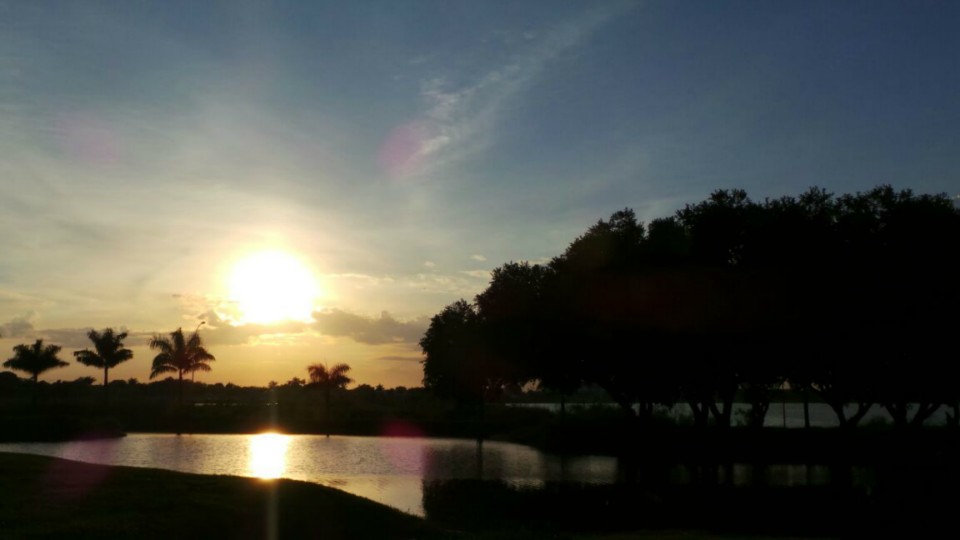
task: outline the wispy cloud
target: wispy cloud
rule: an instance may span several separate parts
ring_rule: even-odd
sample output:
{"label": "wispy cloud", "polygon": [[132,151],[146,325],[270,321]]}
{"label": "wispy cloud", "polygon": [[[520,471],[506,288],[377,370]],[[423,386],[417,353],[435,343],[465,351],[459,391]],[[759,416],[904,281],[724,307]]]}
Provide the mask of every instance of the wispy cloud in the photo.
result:
{"label": "wispy cloud", "polygon": [[[489,278],[489,272],[482,271],[466,271],[456,275],[436,274],[417,274],[399,283],[410,289],[415,289],[422,293],[435,294],[440,294],[450,297],[451,301],[459,297],[471,298],[472,296],[481,292],[483,287],[479,285],[476,278],[481,277],[485,279]],[[481,276],[476,272],[487,272]]]}
{"label": "wispy cloud", "polygon": [[466,270],[461,272],[462,274],[476,278],[485,279],[489,279],[491,274],[490,270]]}
{"label": "wispy cloud", "polygon": [[520,50],[505,61],[462,82],[449,75],[436,75],[422,80],[420,94],[423,105],[422,118],[396,134],[405,144],[394,143],[396,156],[392,156],[401,173],[417,172],[425,175],[484,150],[488,146],[504,107],[530,87],[559,55],[566,53],[582,44],[586,38],[631,4],[611,4],[567,22],[540,31],[526,30],[520,43],[510,43]]}

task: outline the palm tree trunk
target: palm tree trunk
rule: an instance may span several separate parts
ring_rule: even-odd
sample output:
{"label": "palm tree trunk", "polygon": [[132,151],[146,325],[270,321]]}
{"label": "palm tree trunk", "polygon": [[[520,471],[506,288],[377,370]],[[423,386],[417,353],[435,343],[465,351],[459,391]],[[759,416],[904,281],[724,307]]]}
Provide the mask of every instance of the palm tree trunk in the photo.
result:
{"label": "palm tree trunk", "polygon": [[176,431],[178,436],[182,434],[183,430],[183,419],[184,413],[182,405],[183,389],[183,371],[178,369],[178,403],[175,415]]}
{"label": "palm tree trunk", "polygon": [[104,369],[103,395],[104,406],[107,406],[108,402],[108,370],[109,368],[105,366]]}
{"label": "palm tree trunk", "polygon": [[324,391],[325,403],[324,415],[325,417],[324,421],[325,427],[326,435],[329,439],[331,433],[330,424],[330,398],[331,390],[328,386]]}
{"label": "palm tree trunk", "polygon": [[484,438],[485,432],[485,398],[481,397],[480,403],[479,414],[479,423],[477,433],[477,439],[478,451],[482,453],[482,446]]}
{"label": "palm tree trunk", "polygon": [[38,381],[38,373],[33,373],[33,389],[32,406],[34,410],[37,409],[39,388]]}

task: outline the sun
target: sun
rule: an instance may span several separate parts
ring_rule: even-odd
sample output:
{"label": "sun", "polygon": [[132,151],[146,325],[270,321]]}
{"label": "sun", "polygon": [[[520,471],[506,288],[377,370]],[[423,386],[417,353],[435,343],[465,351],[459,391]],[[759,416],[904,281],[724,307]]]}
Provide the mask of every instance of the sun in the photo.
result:
{"label": "sun", "polygon": [[286,458],[290,437],[286,435],[268,432],[259,434],[250,438],[250,457],[248,467],[253,476],[266,480],[279,478],[286,470]]}
{"label": "sun", "polygon": [[235,303],[240,313],[240,321],[244,323],[257,323],[262,324],[283,321],[309,321],[314,308],[314,304],[320,292],[315,276],[301,260],[287,252],[272,250],[253,253],[239,260],[233,265],[228,277],[227,284],[229,299]]}

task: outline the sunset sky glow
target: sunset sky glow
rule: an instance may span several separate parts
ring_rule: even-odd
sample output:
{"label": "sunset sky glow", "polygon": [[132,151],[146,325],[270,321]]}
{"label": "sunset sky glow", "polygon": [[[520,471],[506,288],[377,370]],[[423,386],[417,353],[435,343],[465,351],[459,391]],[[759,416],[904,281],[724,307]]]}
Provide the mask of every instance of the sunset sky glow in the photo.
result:
{"label": "sunset sky glow", "polygon": [[147,379],[152,354],[144,345],[151,334],[198,326],[217,362],[197,380],[259,385],[305,376],[308,363],[347,362],[359,384],[420,385],[419,339],[431,316],[446,305],[484,290],[491,269],[511,260],[547,261],[594,222],[628,205],[646,222],[703,199],[717,188],[744,188],[756,199],[798,193],[815,184],[841,194],[885,183],[926,193],[960,194],[960,2],[452,2],[447,0],[398,2],[0,2],[0,360],[10,357],[12,346],[39,338],[61,345],[71,367],[44,373],[45,381],[99,374],[74,362],[70,351],[87,346],[87,328],[128,328],[135,356],[110,377]]}

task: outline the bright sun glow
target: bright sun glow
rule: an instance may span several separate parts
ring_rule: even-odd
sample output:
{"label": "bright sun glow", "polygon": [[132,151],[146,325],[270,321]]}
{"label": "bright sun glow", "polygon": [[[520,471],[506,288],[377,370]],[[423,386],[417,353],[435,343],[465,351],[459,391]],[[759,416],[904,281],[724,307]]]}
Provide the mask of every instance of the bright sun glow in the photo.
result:
{"label": "bright sun glow", "polygon": [[253,476],[263,479],[274,479],[280,477],[286,470],[286,454],[290,440],[290,436],[273,433],[263,433],[251,437],[249,469]]}
{"label": "bright sun glow", "polygon": [[316,280],[312,273],[298,258],[281,251],[261,251],[243,258],[234,265],[228,278],[228,292],[230,299],[236,303],[240,313],[241,321],[245,323],[269,323],[288,320],[309,321],[314,307],[314,302],[319,293]]}

